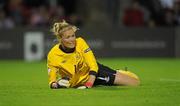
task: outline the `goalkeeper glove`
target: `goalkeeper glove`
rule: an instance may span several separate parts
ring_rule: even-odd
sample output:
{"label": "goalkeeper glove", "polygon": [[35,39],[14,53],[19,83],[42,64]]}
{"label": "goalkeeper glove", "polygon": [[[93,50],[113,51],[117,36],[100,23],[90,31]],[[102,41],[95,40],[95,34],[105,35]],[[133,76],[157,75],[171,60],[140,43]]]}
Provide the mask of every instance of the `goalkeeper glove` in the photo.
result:
{"label": "goalkeeper glove", "polygon": [[60,88],[69,88],[70,84],[69,82],[69,78],[62,78],[57,81],[57,82],[59,86],[57,87]]}

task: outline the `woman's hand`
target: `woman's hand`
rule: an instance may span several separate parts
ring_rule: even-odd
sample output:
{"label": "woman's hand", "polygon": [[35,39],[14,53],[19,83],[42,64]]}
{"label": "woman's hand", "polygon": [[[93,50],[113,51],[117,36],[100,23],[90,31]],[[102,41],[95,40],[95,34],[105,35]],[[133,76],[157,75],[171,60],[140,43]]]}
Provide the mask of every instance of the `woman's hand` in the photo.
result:
{"label": "woman's hand", "polygon": [[58,89],[58,83],[54,82],[51,84],[51,88],[54,89]]}

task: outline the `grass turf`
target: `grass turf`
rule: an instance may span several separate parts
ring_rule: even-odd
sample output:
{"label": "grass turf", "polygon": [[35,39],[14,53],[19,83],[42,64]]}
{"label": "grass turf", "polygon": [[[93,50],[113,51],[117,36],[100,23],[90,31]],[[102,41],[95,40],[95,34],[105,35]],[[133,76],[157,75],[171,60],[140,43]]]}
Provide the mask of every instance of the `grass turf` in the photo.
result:
{"label": "grass turf", "polygon": [[117,86],[113,86],[109,87],[105,86],[101,86],[90,89],[81,90],[73,89],[63,89],[53,90],[49,89],[48,85],[46,65],[46,61],[36,62],[30,63],[22,61],[0,61],[0,106],[71,106],[69,105],[76,106],[158,106],[180,106],[180,100],[179,102],[180,94],[180,59],[152,59],[148,58],[144,59],[134,59],[136,58],[130,59],[120,58],[118,59],[98,59],[98,61],[102,63],[115,69],[122,69],[127,66],[129,70],[135,72],[141,79],[141,85],[137,87]]}

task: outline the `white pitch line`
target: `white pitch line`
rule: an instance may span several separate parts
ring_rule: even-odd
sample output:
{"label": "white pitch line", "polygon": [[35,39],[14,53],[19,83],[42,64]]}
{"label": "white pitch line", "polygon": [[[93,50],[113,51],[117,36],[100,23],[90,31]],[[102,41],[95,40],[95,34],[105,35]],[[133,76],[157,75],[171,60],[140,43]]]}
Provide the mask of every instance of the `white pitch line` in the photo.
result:
{"label": "white pitch line", "polygon": [[169,79],[161,78],[160,81],[173,82],[180,82],[180,80],[178,79]]}

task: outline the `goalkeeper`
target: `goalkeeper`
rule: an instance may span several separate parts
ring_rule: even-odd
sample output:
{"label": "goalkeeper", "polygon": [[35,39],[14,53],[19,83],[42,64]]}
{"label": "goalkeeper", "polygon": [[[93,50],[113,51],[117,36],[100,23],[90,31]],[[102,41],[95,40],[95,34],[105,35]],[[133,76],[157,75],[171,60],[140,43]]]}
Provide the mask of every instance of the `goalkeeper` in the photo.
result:
{"label": "goalkeeper", "polygon": [[82,89],[87,88],[91,88],[95,85],[121,85],[136,86],[140,84],[139,78],[133,73],[128,71],[118,70],[114,70],[108,67],[101,64],[97,63],[92,51],[84,39],[80,37],[76,38],[75,34],[77,30],[77,27],[70,24],[63,20],[62,22],[58,22],[53,25],[52,31],[57,38],[59,42],[58,44],[57,44],[49,51],[47,59],[48,74],[49,80],[49,84],[50,88],[54,89],[63,88],[77,88]]}

